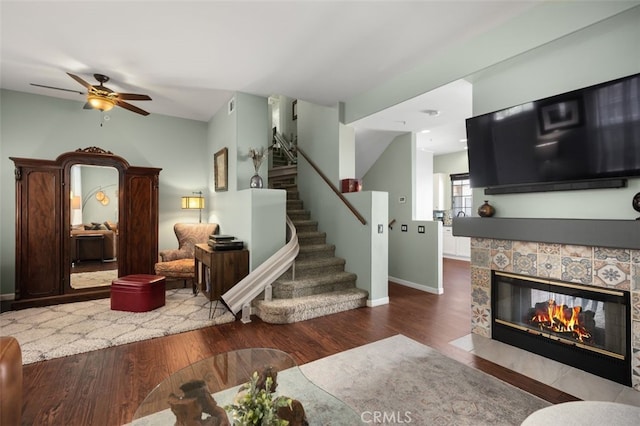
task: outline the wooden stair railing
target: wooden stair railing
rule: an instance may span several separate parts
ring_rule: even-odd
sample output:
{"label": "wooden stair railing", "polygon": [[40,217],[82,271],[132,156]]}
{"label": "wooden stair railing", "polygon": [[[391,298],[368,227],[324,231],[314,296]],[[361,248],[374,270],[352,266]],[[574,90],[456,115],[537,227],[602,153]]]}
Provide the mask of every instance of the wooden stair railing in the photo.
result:
{"label": "wooden stair railing", "polygon": [[301,154],[303,158],[307,161],[316,172],[325,182],[346,206],[356,217],[363,225],[367,224],[366,220],[358,211],[344,196],[338,189],[320,169],[309,157],[300,147],[296,146],[294,149]]}

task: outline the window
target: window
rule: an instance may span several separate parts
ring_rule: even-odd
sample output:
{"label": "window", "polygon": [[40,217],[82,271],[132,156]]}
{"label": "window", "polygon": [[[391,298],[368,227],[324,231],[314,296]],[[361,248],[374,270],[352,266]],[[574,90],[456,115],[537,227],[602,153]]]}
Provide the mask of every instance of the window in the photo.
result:
{"label": "window", "polygon": [[469,173],[450,174],[451,184],[452,216],[454,217],[459,216],[472,216],[472,191],[470,185]]}

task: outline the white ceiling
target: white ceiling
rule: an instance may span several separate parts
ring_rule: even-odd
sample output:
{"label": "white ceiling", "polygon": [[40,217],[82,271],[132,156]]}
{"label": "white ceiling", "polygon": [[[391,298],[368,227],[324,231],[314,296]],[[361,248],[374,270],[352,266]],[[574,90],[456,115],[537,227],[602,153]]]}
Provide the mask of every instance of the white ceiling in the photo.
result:
{"label": "white ceiling", "polygon": [[[93,73],[102,73],[112,77],[107,86],[116,91],[149,94],[151,102],[130,102],[152,113],[208,121],[238,91],[262,96],[281,95],[330,107],[370,89],[416,66],[441,50],[474,37],[525,11],[541,0],[507,2],[482,0],[438,1],[252,1],[78,1],[0,1],[1,50],[0,88],[85,102],[83,95],[31,86],[30,83],[84,91],[66,72],[75,74],[94,84]],[[414,131],[429,128],[433,132],[425,136],[438,143],[425,148],[438,152],[450,151],[460,138],[460,126],[470,113],[468,85],[456,82],[451,89],[421,96],[356,123],[359,145],[364,134],[372,141],[372,129],[396,132]],[[441,110],[440,116],[433,117],[417,112],[426,109]],[[377,138],[388,137],[397,133],[380,133]],[[446,126],[454,127],[444,138]]]}

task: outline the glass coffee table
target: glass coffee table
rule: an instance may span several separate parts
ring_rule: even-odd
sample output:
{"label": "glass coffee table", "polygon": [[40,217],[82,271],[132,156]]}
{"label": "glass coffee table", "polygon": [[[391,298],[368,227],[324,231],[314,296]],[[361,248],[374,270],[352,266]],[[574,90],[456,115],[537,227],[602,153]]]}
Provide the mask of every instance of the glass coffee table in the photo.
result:
{"label": "glass coffee table", "polygon": [[[310,425],[354,425],[363,423],[358,413],[337,398],[318,387],[305,377],[291,356],[280,350],[261,348],[251,348],[223,353],[197,362],[174,373],[154,388],[139,406],[134,415],[131,425],[175,425],[176,417],[170,409],[169,398],[171,394],[184,395],[179,386],[194,380],[203,380],[219,407],[233,403],[239,388],[248,382],[254,372],[261,372],[268,366],[277,372],[277,386],[274,395],[295,399],[301,402]],[[229,422],[233,424],[232,416],[228,414]],[[209,415],[203,414],[203,419]]]}

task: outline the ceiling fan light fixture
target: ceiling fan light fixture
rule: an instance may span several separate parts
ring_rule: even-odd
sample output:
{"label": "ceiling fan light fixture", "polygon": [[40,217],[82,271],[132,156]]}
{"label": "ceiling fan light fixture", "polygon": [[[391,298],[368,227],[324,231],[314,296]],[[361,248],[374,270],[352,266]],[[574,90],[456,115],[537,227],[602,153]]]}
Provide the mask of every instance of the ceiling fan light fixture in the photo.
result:
{"label": "ceiling fan light fixture", "polygon": [[95,109],[102,111],[108,111],[112,109],[115,105],[115,103],[112,99],[98,95],[89,93],[87,98],[88,103]]}

